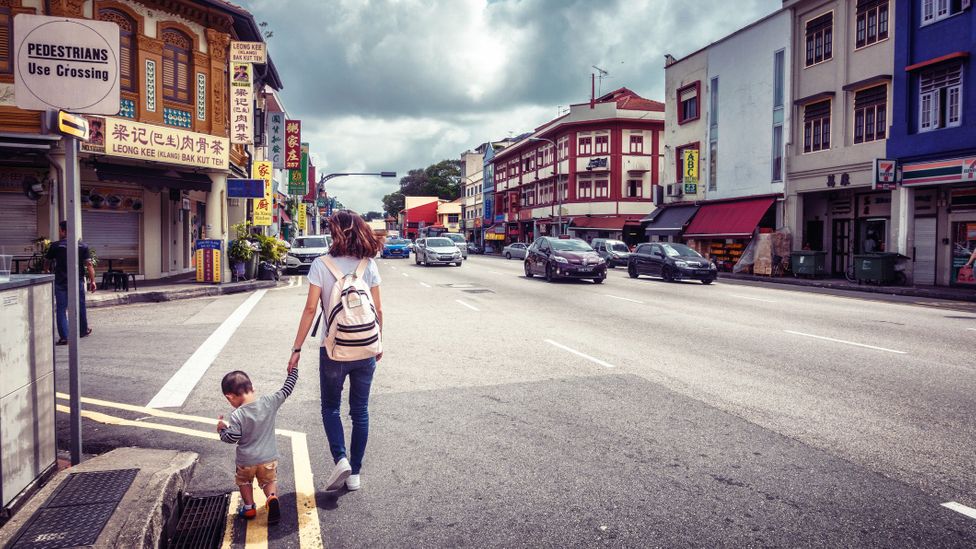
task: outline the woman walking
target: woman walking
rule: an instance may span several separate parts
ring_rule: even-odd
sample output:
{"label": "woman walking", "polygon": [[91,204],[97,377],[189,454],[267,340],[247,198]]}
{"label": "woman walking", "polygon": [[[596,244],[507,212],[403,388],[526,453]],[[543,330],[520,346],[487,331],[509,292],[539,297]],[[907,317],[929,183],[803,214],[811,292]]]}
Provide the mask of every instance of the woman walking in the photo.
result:
{"label": "woman walking", "polygon": [[[338,490],[344,483],[349,490],[357,490],[361,487],[360,472],[368,436],[368,398],[377,360],[381,360],[380,334],[382,327],[382,314],[380,288],[381,279],[374,258],[379,250],[379,244],[371,229],[359,215],[347,210],[341,210],[329,218],[328,223],[333,240],[329,253],[315,260],[308,275],[310,286],[305,306],[302,314],[289,365],[297,366],[302,346],[311,327],[318,307],[321,302],[325,324],[322,329],[322,342],[319,353],[320,388],[322,418],[335,466],[329,477],[327,490]],[[340,404],[343,384],[349,376],[349,412],[352,422],[351,445],[347,453],[343,427],[340,416]],[[343,322],[346,318],[356,319],[357,323]]]}

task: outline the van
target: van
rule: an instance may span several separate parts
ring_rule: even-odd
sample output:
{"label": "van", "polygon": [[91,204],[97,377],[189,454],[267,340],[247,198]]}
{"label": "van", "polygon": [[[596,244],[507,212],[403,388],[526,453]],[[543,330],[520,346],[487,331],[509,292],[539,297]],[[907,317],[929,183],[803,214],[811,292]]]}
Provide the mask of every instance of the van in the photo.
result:
{"label": "van", "polygon": [[625,243],[619,240],[600,238],[594,238],[590,244],[598,254],[606,261],[608,266],[612,268],[618,265],[623,266],[627,266],[630,254],[630,250]]}

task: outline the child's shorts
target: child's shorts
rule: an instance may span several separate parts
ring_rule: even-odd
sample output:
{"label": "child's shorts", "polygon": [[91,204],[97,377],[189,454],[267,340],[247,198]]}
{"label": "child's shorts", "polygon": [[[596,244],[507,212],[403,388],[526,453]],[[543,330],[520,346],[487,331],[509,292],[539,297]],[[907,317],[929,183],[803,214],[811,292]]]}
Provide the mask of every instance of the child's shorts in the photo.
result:
{"label": "child's shorts", "polygon": [[266,485],[277,481],[277,460],[262,464],[251,466],[237,466],[235,481],[238,486],[252,484],[253,480],[257,478],[259,487],[263,489]]}

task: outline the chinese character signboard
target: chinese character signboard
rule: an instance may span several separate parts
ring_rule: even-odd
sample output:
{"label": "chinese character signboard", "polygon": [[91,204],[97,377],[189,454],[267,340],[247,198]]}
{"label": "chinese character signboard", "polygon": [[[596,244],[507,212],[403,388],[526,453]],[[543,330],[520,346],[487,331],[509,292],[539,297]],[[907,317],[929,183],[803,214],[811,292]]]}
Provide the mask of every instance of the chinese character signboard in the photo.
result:
{"label": "chinese character signboard", "polygon": [[252,65],[248,63],[231,63],[231,79],[230,88],[231,104],[231,143],[238,144],[253,144],[253,112]]}
{"label": "chinese character signboard", "polygon": [[273,169],[271,161],[258,161],[253,164],[252,171],[252,177],[256,179],[261,179],[264,183],[264,198],[253,200],[252,211],[253,224],[256,226],[268,226],[272,224],[273,220]]}
{"label": "chinese character signboard", "polygon": [[297,217],[297,225],[299,230],[305,231],[306,227],[306,214],[307,216],[306,208],[306,204],[302,203],[298,204]]}
{"label": "chinese character signboard", "polygon": [[285,124],[284,113],[278,112],[271,112],[268,116],[268,126],[267,131],[269,142],[269,155],[275,169],[285,169]]}
{"label": "chinese character signboard", "polygon": [[294,169],[289,171],[288,188],[288,194],[302,196],[306,194],[307,190],[308,161],[309,143],[301,143],[301,153],[299,169]]}
{"label": "chinese character signboard", "polygon": [[284,168],[289,170],[301,168],[301,121],[297,120],[286,120],[285,125],[285,149]]}
{"label": "chinese character signboard", "polygon": [[118,113],[120,101],[120,33],[118,25],[111,22],[22,14],[17,14],[13,21],[13,44],[9,40],[9,16],[4,24],[7,28],[3,38],[5,52],[13,52],[16,68],[11,71],[9,64],[4,68],[15,75],[14,97],[18,108],[32,110],[64,110],[76,113],[112,115]]}
{"label": "chinese character signboard", "polygon": [[262,64],[266,64],[266,46],[264,42],[249,42],[231,41],[230,46],[230,62],[235,63]]}
{"label": "chinese character signboard", "polygon": [[217,283],[221,281],[221,262],[222,240],[197,240],[195,246],[196,282],[204,282]]}
{"label": "chinese character signboard", "polygon": [[106,155],[216,169],[228,169],[229,146],[227,138],[192,132],[175,128],[145,124],[122,119],[107,117],[105,121],[105,151]]}
{"label": "chinese character signboard", "polygon": [[876,190],[894,190],[897,185],[897,181],[896,177],[897,171],[897,163],[895,160],[881,159],[875,159],[873,185]]}
{"label": "chinese character signboard", "polygon": [[684,194],[697,194],[697,186],[699,178],[699,151],[696,149],[683,150],[683,166],[682,181],[684,184]]}

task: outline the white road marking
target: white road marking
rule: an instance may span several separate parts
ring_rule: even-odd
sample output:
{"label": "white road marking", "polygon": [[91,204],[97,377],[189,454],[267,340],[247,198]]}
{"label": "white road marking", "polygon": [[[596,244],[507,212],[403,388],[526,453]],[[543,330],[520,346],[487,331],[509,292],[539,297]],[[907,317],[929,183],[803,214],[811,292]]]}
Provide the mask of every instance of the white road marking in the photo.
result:
{"label": "white road marking", "polygon": [[612,368],[615,366],[611,364],[581,352],[549,339],[544,339],[545,342],[571,353],[598,364],[608,368]]}
{"label": "white road marking", "polygon": [[746,296],[735,294],[729,294],[733,297],[735,297],[741,299],[771,303],[776,303],[776,301]]}
{"label": "white road marking", "polygon": [[976,328],[967,328],[967,330],[972,331],[976,331]]}
{"label": "white road marking", "polygon": [[263,289],[255,292],[244,301],[207,339],[186,361],[181,367],[146,406],[150,408],[180,407],[217,357],[240,325],[268,290]]}
{"label": "white road marking", "polygon": [[966,516],[971,518],[976,519],[976,509],[974,509],[956,502],[952,501],[952,502],[943,503],[942,506],[962,514]]}
{"label": "white road marking", "polygon": [[426,283],[422,282],[419,283],[419,284],[424,287],[427,288],[431,288],[432,286]]}
{"label": "white road marking", "polygon": [[644,304],[644,302],[636,300],[609,294],[600,294],[607,297],[630,302],[638,304]]}
{"label": "white road marking", "polygon": [[907,352],[859,343],[810,334],[788,330],[784,330],[784,332],[796,335],[812,338],[844,344],[888,352],[898,354],[907,354]]}
{"label": "white road marking", "polygon": [[410,275],[408,273],[404,272],[400,274],[405,277],[409,277]]}
{"label": "white road marking", "polygon": [[284,290],[293,289],[301,286],[302,277],[298,276],[290,276],[288,283],[284,286],[280,287],[272,288],[272,290]]}
{"label": "white road marking", "polygon": [[478,308],[466,302],[459,299],[454,301],[474,311],[481,311]]}

